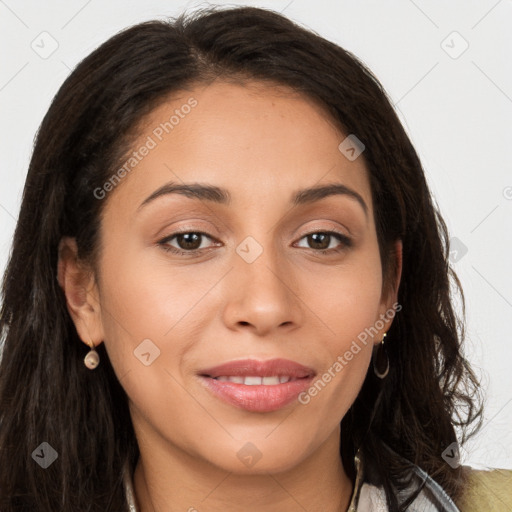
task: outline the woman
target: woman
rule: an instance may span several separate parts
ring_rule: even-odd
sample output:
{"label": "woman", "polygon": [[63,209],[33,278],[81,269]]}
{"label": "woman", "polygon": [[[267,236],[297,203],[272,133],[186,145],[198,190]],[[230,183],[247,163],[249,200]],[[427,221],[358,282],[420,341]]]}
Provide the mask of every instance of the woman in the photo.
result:
{"label": "woman", "polygon": [[336,511],[387,510],[457,510],[469,494],[471,475],[458,463],[455,425],[461,429],[461,443],[476,431],[482,416],[478,383],[462,353],[463,325],[454,312],[450,296],[450,277],[460,286],[447,261],[447,228],[433,204],[418,157],[377,80],[353,55],[271,11],[247,7],[222,10],[210,9],[169,22],[146,22],[117,34],[86,58],[62,85],[40,127],[27,178],[11,256],[4,280],[1,328],[5,341],[0,369],[0,448],[3,459],[0,479],[1,511],[46,511],[281,510]]}

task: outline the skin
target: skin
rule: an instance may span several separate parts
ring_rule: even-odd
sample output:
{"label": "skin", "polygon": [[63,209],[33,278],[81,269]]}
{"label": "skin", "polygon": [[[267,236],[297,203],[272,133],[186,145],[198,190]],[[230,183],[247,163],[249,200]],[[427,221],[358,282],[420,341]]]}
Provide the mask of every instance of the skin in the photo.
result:
{"label": "skin", "polygon": [[[160,123],[193,96],[198,103],[106,198],[101,231],[102,249],[94,270],[77,260],[74,239],[62,239],[59,263],[59,280],[67,296],[69,312],[84,343],[105,344],[112,365],[127,394],[141,456],[134,475],[134,490],[142,512],[177,510],[224,511],[242,503],[245,511],[331,512],[347,510],[354,485],[344,472],[339,453],[340,421],[358,394],[371,361],[372,350],[392,324],[390,320],[306,406],[296,402],[270,413],[251,413],[220,401],[202,386],[197,371],[235,359],[286,358],[314,368],[320,377],[366,328],[372,326],[395,303],[401,271],[401,243],[397,242],[398,271],[389,294],[383,294],[382,270],[375,227],[370,184],[363,156],[350,162],[337,148],[344,137],[319,105],[284,88],[257,83],[238,85],[218,81],[181,93],[153,111],[144,123],[137,149]],[[207,183],[228,189],[233,199],[227,206],[170,193],[138,208],[156,189],[170,181]],[[339,182],[360,194],[369,209],[367,216],[359,203],[348,195],[334,195],[306,205],[291,207],[290,195],[301,188]],[[204,249],[203,254],[182,256],[166,252],[158,242],[181,229],[209,234],[194,245]],[[161,350],[159,356],[147,367],[133,353],[143,339],[149,339]],[[235,251],[248,235],[254,238],[264,251],[250,264]],[[250,441],[262,455],[251,468],[242,463],[236,453]],[[335,230],[351,238],[353,244],[347,247],[334,236],[323,244],[305,235]],[[166,244],[187,251],[185,241],[175,237]],[[343,250],[320,255],[319,248]]]}

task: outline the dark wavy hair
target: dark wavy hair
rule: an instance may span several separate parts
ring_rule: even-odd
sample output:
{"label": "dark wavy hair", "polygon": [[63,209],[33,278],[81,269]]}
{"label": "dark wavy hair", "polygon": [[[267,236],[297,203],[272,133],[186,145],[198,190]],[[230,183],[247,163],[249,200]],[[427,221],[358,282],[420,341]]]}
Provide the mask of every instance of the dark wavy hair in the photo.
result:
{"label": "dark wavy hair", "polygon": [[[78,336],[56,276],[59,242],[64,235],[76,238],[80,258],[94,266],[97,262],[101,210],[108,200],[98,201],[93,191],[103,185],[125,159],[146,115],[176,92],[220,78],[241,83],[254,80],[288,87],[316,101],[344,134],[356,134],[366,147],[363,156],[369,174],[384,283],[389,288],[398,266],[391,248],[397,239],[403,242],[403,271],[397,299],[402,306],[387,334],[390,374],[382,381],[369,370],[359,395],[341,422],[341,454],[346,473],[353,479],[356,450],[374,461],[391,511],[406,510],[407,500],[397,493],[407,469],[404,458],[420,466],[455,499],[459,499],[466,483],[462,467],[453,468],[442,459],[442,453],[454,440],[463,443],[481,427],[482,419],[481,387],[463,354],[465,308],[461,285],[448,260],[449,233],[430,193],[420,161],[379,81],[356,56],[273,11],[249,7],[222,9],[210,7],[169,20],[144,22],[117,33],[84,59],[62,84],[39,128],[28,172],[8,266],[3,279],[0,330],[3,348],[0,370],[0,511],[128,511],[121,473],[126,462],[133,471],[139,453],[125,394],[102,343],[97,349],[103,362],[93,373],[82,364],[87,348]],[[31,454],[44,441],[58,452],[58,459],[45,470],[35,463]],[[462,298],[462,312],[458,316],[452,302],[454,291]]]}

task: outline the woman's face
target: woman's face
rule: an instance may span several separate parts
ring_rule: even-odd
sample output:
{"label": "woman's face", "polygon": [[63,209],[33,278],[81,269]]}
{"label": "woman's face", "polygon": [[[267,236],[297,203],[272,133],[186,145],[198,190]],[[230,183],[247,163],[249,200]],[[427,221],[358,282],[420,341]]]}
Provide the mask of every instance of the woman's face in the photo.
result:
{"label": "woman's face", "polygon": [[[382,297],[381,264],[373,216],[371,191],[363,157],[339,144],[345,139],[316,104],[285,89],[259,84],[235,85],[218,81],[183,93],[156,109],[145,122],[131,162],[105,188],[105,200],[96,286],[92,294],[95,313],[87,328],[96,345],[103,340],[114,369],[129,398],[132,417],[139,443],[167,453],[191,456],[232,472],[274,472],[290,469],[324,447],[335,449],[339,440],[339,423],[359,392],[369,366],[372,349],[391,325],[389,312],[396,297]],[[173,193],[171,186],[216,187],[213,191]],[[303,191],[328,185],[340,185],[338,193],[324,194]],[[288,361],[262,365],[275,358]],[[213,368],[231,362],[232,368]]]}

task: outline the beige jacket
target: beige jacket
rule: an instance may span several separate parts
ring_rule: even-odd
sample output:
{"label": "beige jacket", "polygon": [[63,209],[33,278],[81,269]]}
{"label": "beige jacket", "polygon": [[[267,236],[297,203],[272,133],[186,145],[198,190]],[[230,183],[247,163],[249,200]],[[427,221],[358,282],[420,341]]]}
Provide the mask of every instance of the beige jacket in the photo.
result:
{"label": "beige jacket", "polygon": [[478,470],[468,467],[470,483],[466,492],[462,499],[457,504],[461,512],[479,512],[483,511],[496,512],[512,512],[512,470],[502,469],[482,470]]}

